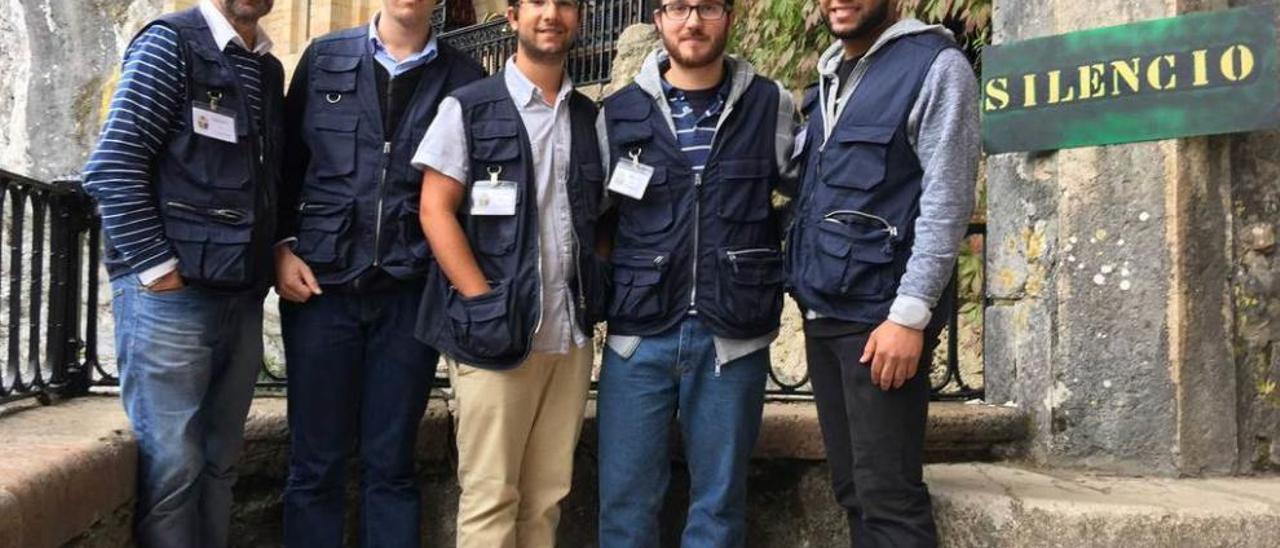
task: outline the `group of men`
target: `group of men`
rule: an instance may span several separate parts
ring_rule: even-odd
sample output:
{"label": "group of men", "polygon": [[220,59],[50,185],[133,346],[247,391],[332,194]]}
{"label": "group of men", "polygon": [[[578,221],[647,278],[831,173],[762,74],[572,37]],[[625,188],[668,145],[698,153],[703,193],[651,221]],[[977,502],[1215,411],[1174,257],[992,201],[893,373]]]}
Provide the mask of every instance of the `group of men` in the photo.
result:
{"label": "group of men", "polygon": [[[598,382],[600,547],[656,547],[659,515],[670,478],[672,428],[677,428],[692,487],[682,547],[730,547],[746,545],[747,467],[760,426],[771,343],[778,335],[785,289],[803,309],[807,358],[837,500],[847,513],[854,546],[934,546],[937,540],[921,463],[929,390],[928,365],[953,294],[948,283],[972,208],[978,153],[976,84],[972,69],[945,29],[897,17],[896,0],[817,0],[835,43],[820,56],[817,82],[798,109],[789,91],[725,52],[735,16],[733,0],[660,0],[653,18],[664,45],[649,56],[634,82],[597,104],[575,90],[565,63],[581,21],[581,0],[509,0],[507,19],[517,38],[517,53],[493,76],[431,32],[432,0],[386,0],[370,24],[318,38],[304,51],[285,96],[284,72],[259,24],[273,0],[201,0],[198,7],[157,18],[133,39],[98,147],[85,168],[84,185],[101,209],[113,295],[123,402],[141,447],[136,538],[142,547],[227,546],[235,466],[262,356],[262,300],[272,285],[279,295],[288,372],[290,467],[284,499],[284,542],[308,548],[343,545],[347,459],[358,455],[360,484],[359,539],[363,547],[419,546],[422,510],[414,467],[416,437],[438,358],[446,356],[455,402],[459,484],[458,545],[466,547],[553,547],[561,500],[567,495],[591,376],[594,325],[607,321],[608,341]],[[773,206],[775,191],[791,197],[788,215]]]}

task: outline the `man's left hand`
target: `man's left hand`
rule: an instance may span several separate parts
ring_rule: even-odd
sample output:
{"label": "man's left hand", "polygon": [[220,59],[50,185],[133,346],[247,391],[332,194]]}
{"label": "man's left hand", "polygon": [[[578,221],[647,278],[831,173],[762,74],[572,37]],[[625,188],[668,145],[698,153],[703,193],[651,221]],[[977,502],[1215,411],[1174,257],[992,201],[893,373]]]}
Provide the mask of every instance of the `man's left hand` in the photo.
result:
{"label": "man's left hand", "polygon": [[869,338],[860,361],[863,365],[870,365],[872,384],[886,391],[899,388],[916,375],[923,348],[923,332],[900,325],[890,321],[886,321],[873,331]]}

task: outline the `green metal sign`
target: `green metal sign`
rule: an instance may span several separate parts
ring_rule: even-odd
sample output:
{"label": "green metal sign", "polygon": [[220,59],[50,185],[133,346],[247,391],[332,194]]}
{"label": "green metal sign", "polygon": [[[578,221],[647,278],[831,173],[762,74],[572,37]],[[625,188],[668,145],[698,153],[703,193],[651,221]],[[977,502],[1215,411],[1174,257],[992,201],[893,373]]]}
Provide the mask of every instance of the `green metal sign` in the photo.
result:
{"label": "green metal sign", "polygon": [[1275,127],[1280,119],[1280,76],[1277,72],[1277,43],[1274,14],[1269,7],[1252,7],[1202,13],[986,47],[983,54],[982,98],[984,146],[989,153],[1049,150],[1256,130]]}

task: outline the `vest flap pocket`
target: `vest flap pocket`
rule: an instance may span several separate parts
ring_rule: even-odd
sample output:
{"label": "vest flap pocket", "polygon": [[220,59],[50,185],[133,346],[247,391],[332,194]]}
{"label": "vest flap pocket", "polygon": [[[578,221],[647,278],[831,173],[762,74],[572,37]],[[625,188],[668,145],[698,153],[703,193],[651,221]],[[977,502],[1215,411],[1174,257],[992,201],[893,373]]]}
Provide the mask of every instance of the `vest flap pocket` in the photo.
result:
{"label": "vest flap pocket", "polygon": [[870,190],[885,181],[888,146],[896,131],[894,127],[880,126],[842,126],[837,128],[833,136],[833,141],[822,150],[821,167],[822,180],[830,186],[860,190]]}
{"label": "vest flap pocket", "polygon": [[650,320],[663,314],[666,309],[664,305],[665,299],[661,286],[661,282],[669,259],[666,254],[651,251],[618,249],[614,251],[612,258],[614,287],[609,304],[608,319],[638,322]]}
{"label": "vest flap pocket", "polygon": [[322,114],[311,117],[314,130],[310,136],[309,143],[311,147],[311,166],[315,176],[320,178],[345,176],[354,172],[356,167],[357,131],[360,117],[353,115]]}
{"label": "vest flap pocket", "polygon": [[327,114],[325,115],[318,115],[313,118],[315,127],[319,129],[335,131],[355,131],[358,125],[359,117],[355,115],[337,115]]}
{"label": "vest flap pocket", "polygon": [[[201,87],[210,88],[230,93],[233,89],[231,75],[224,69],[221,58],[221,54],[207,50],[202,47],[191,47],[191,51],[194,55],[190,69],[190,78]],[[198,101],[207,101],[208,99],[201,94],[194,93],[198,90],[192,90],[191,96]]]}
{"label": "vest flap pocket", "polygon": [[187,207],[177,207],[171,202],[165,209],[164,221],[166,237],[172,240],[187,242],[203,242],[208,241],[207,219]]}
{"label": "vest flap pocket", "polygon": [[893,261],[892,247],[888,233],[858,224],[848,224],[833,220],[825,220],[818,223],[818,247],[825,253],[834,257],[843,258],[851,256],[858,261],[876,264],[887,264]]}
{"label": "vest flap pocket", "polygon": [[449,316],[456,321],[465,322],[479,322],[496,320],[501,318],[507,314],[505,303],[505,297],[506,285],[498,283],[494,285],[489,292],[472,298],[467,298],[455,292],[454,305],[447,307]]}
{"label": "vest flap pocket", "polygon": [[315,66],[318,70],[312,72],[312,85],[315,90],[323,92],[350,92],[356,90],[357,73],[356,69],[360,61],[360,57],[323,55],[317,57]]}
{"label": "vest flap pocket", "polygon": [[723,219],[735,222],[760,222],[769,218],[771,211],[770,195],[771,189],[769,178],[772,173],[772,161],[765,159],[738,159],[719,162],[718,171],[723,180],[719,182],[720,196],[718,207],[719,216]]}
{"label": "vest flap pocket", "polygon": [[607,120],[628,121],[634,122],[647,120],[651,110],[651,100],[646,97],[646,100],[623,101],[610,102],[606,106],[606,116]]}
{"label": "vest flap pocket", "polygon": [[520,143],[517,122],[512,120],[492,120],[474,123],[471,129],[472,139],[472,157],[480,160],[494,162],[505,162],[517,159],[520,154]]}
{"label": "vest flap pocket", "polygon": [[345,233],[349,228],[352,215],[351,202],[303,201],[298,207],[298,240],[294,250],[296,254],[314,268],[323,271],[341,269],[349,258],[348,250],[351,243]]}
{"label": "vest flap pocket", "polygon": [[519,350],[517,346],[522,334],[517,332],[519,321],[513,317],[511,306],[511,288],[505,281],[492,284],[491,292],[468,299],[454,291],[451,295],[446,308],[456,343],[463,352],[485,359],[511,355]]}
{"label": "vest flap pocket", "polygon": [[665,167],[655,166],[653,175],[642,199],[638,200],[615,193],[613,195],[619,198],[619,221],[621,230],[634,234],[653,234],[660,233],[668,229],[674,221],[675,206],[673,202],[672,189],[668,187],[668,174]]}
{"label": "vest flap pocket", "polygon": [[843,125],[837,126],[834,137],[837,142],[844,143],[862,142],[880,144],[889,144],[897,128],[892,126],[872,126],[850,125]]}

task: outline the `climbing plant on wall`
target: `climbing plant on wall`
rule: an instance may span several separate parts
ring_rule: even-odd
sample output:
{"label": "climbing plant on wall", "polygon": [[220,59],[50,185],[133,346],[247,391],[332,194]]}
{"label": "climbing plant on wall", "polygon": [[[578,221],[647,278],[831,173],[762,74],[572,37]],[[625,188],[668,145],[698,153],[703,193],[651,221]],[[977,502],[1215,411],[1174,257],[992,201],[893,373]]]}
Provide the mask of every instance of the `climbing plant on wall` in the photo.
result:
{"label": "climbing plant on wall", "polygon": [[[734,51],[750,60],[761,72],[781,81],[793,89],[800,89],[813,81],[818,54],[831,42],[820,13],[817,0],[738,0],[738,27],[735,37]],[[977,53],[988,40],[992,0],[897,0],[899,11],[905,16],[915,17],[926,22],[943,24],[953,31],[972,59],[977,59]]]}

